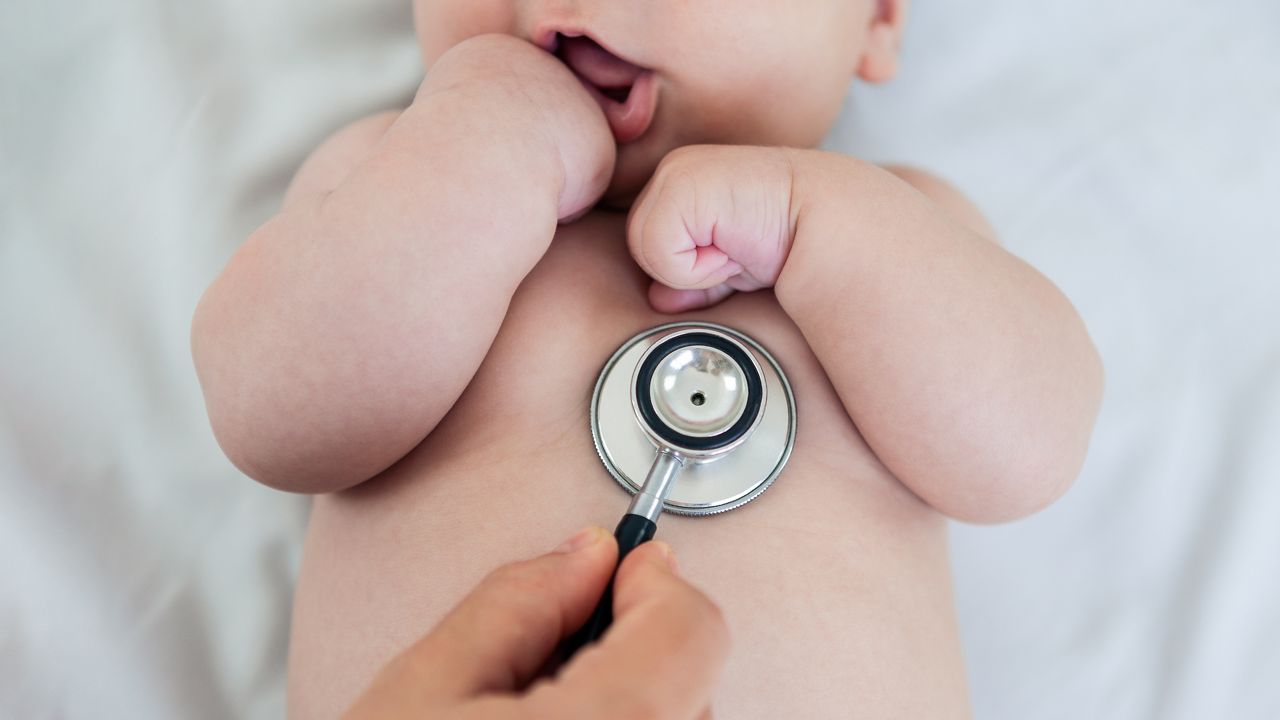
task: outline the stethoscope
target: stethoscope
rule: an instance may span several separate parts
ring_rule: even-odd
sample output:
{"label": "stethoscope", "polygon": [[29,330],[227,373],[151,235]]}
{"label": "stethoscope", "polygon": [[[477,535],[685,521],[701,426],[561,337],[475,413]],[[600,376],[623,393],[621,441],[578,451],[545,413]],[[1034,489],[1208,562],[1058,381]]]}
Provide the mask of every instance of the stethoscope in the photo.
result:
{"label": "stethoscope", "polygon": [[[619,564],[630,551],[653,538],[662,511],[691,516],[713,515],[738,508],[761,495],[776,480],[789,458],[795,441],[796,413],[793,392],[781,367],[762,345],[737,331],[715,323],[678,321],[636,334],[616,351],[602,369],[592,395],[590,419],[594,443],[605,468],[620,485],[634,495],[615,532],[619,548]],[[566,655],[599,638],[612,622],[612,581],[585,625],[565,643]]]}

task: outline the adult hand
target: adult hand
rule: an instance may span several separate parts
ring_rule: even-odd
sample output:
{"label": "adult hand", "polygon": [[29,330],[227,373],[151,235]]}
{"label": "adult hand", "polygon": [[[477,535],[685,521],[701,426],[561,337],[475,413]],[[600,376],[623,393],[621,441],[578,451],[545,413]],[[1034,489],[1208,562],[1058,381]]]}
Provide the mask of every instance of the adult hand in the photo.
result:
{"label": "adult hand", "polygon": [[709,701],[728,652],[728,629],[716,605],[677,575],[671,548],[660,541],[647,542],[629,554],[617,572],[614,591],[614,623],[600,641],[579,651],[554,677],[538,677],[559,643],[587,619],[608,581],[618,554],[613,536],[601,528],[587,528],[542,557],[506,565],[490,574],[426,636],[389,663],[346,716],[354,720],[392,720],[401,718],[498,719],[549,718],[640,718],[685,719],[709,716]]}

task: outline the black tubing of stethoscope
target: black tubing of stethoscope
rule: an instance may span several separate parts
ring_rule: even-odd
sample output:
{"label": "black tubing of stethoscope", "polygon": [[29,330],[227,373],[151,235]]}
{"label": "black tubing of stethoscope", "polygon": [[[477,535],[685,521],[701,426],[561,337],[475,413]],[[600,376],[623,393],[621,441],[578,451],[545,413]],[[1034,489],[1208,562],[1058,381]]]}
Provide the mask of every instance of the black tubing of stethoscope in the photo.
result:
{"label": "black tubing of stethoscope", "polygon": [[[597,605],[585,624],[565,641],[562,647],[563,656],[565,661],[583,647],[598,640],[610,626],[613,616],[613,578],[611,578]],[[656,530],[656,523],[649,519],[640,515],[628,513],[620,521],[615,531],[619,550],[618,561],[619,566],[628,553],[643,543],[652,539]]]}

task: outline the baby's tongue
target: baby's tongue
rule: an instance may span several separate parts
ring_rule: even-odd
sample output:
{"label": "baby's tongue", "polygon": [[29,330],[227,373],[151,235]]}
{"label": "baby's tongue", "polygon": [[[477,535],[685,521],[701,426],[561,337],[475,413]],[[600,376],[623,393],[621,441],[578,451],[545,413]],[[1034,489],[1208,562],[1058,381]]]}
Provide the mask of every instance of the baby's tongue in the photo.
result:
{"label": "baby's tongue", "polygon": [[618,89],[630,87],[644,70],[614,55],[588,37],[562,37],[558,54],[571,69],[592,84],[601,89]]}

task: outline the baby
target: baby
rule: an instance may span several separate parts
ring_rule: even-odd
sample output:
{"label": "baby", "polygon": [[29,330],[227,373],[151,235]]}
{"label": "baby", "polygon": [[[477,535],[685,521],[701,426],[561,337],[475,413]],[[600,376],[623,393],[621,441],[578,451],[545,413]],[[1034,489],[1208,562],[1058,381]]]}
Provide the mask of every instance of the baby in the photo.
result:
{"label": "baby", "polygon": [[270,487],[316,495],[294,609],[288,695],[294,717],[331,718],[350,705],[382,664],[430,627],[491,568],[551,546],[583,524],[613,525],[628,503],[594,453],[587,420],[591,387],[607,356],[634,333],[670,320],[699,319],[738,328],[770,349],[791,378],[799,414],[794,455],[773,489],[744,508],[712,518],[665,517],[658,534],[679,551],[682,571],[721,607],[735,641],[714,708],[724,718],[961,717],[969,713],[952,599],[944,518],[996,523],[1033,513],[1064,493],[1081,467],[1101,393],[1101,364],[1071,303],[1042,275],[1000,247],[980,213],[956,190],[927,173],[814,150],[833,122],[852,77],[877,84],[893,77],[907,0],[600,2],[592,0],[416,0],[416,23],[428,74],[409,108],[362,119],[328,139],[299,169],[279,214],[251,235],[206,293],[194,319],[193,350],[214,431],[233,463]]}

